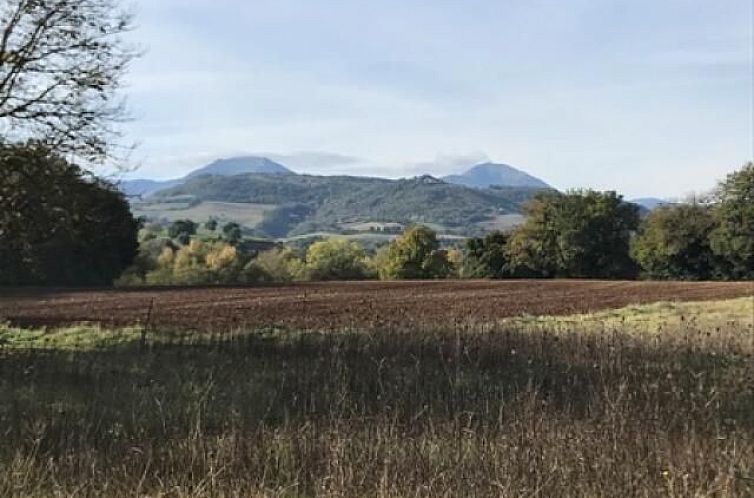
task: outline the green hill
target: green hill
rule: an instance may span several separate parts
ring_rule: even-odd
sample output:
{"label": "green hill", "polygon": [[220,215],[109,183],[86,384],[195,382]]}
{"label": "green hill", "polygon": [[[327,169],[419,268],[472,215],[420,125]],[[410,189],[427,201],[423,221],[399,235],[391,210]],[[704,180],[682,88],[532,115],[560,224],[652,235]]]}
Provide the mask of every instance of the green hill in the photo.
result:
{"label": "green hill", "polygon": [[371,222],[408,224],[425,223],[438,227],[441,231],[458,234],[474,234],[484,230],[485,225],[502,215],[518,213],[522,204],[539,189],[523,187],[500,187],[481,189],[450,184],[429,176],[396,180],[377,178],[341,176],[285,175],[252,173],[232,176],[205,175],[189,179],[181,185],[155,193],[150,200],[154,202],[168,202],[173,199],[190,200],[194,203],[244,203],[276,207],[265,212],[262,220],[256,227],[259,233],[275,237],[291,236],[323,231],[341,233],[352,231],[354,224]]}

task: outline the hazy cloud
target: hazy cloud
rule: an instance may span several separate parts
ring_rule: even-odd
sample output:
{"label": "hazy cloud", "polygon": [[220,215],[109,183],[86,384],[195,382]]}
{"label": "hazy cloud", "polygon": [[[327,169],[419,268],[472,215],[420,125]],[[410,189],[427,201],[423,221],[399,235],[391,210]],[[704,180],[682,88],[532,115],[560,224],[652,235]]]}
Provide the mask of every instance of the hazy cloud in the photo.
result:
{"label": "hazy cloud", "polygon": [[460,155],[442,155],[431,161],[415,163],[408,165],[406,170],[412,172],[417,175],[428,174],[435,176],[443,176],[453,174],[463,173],[471,167],[478,164],[488,162],[492,162],[490,158],[487,154],[480,152]]}

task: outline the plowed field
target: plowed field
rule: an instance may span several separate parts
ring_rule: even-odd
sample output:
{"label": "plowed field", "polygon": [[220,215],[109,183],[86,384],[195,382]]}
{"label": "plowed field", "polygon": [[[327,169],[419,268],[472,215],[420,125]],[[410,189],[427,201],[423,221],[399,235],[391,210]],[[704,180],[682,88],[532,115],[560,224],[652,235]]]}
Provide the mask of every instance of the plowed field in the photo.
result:
{"label": "plowed field", "polygon": [[605,281],[516,281],[360,282],[303,284],[273,287],[174,288],[126,290],[0,290],[0,319],[24,326],[43,326],[93,322],[113,326],[149,322],[151,326],[187,329],[225,329],[239,327],[277,326],[321,329],[347,327],[375,328],[393,325],[446,325],[470,321],[485,322],[518,315],[560,315],[623,307],[632,304],[680,300],[687,301],[721,299],[751,296],[754,304],[754,283],[609,282]]}

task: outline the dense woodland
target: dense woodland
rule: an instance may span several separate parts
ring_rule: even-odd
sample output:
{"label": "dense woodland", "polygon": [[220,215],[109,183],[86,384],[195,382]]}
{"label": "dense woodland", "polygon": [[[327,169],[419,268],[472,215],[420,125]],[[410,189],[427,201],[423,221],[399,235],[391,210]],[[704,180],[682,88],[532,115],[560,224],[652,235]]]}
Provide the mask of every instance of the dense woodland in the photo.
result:
{"label": "dense woodland", "polygon": [[456,233],[467,235],[481,235],[477,224],[499,215],[519,212],[522,205],[543,189],[522,187],[475,188],[451,184],[430,176],[396,180],[377,178],[346,176],[320,176],[289,174],[248,173],[230,176],[216,175],[203,175],[190,178],[180,185],[158,191],[149,199],[158,203],[162,201],[255,203],[275,206],[256,229],[257,235],[271,237],[293,236],[322,231],[339,231],[339,226],[348,221],[390,220],[406,225],[419,223],[441,225]]}

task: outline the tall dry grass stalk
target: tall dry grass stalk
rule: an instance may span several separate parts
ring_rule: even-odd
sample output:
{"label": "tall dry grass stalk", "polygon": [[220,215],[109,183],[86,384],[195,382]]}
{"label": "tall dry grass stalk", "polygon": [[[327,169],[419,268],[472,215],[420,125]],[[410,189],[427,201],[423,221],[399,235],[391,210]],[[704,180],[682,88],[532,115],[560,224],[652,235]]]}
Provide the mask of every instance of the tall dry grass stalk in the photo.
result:
{"label": "tall dry grass stalk", "polygon": [[754,496],[754,331],[748,323],[717,320],[715,324],[683,318],[663,325],[662,333],[648,334],[619,319],[597,330],[561,321],[554,325],[538,322],[423,329],[420,325],[373,332],[301,333],[277,331],[181,336],[165,332],[145,350],[135,342],[95,349],[4,349],[0,354],[0,497],[92,496],[127,497],[369,496],[378,497],[508,496],[555,497],[715,497]]}

